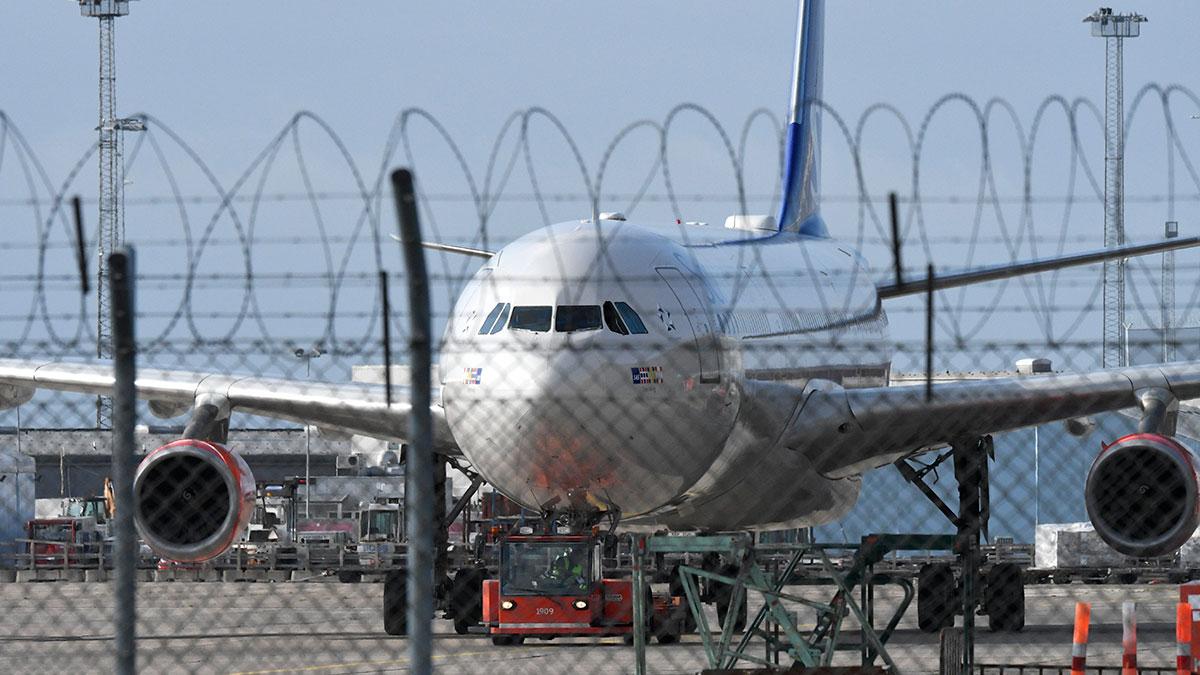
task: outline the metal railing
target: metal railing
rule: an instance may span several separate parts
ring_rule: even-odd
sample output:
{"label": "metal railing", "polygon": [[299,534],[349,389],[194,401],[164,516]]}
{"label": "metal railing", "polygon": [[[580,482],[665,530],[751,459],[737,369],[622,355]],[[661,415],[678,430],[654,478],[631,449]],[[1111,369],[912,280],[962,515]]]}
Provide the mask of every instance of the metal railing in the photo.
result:
{"label": "metal railing", "polygon": [[111,551],[105,551],[106,543],[101,541],[81,543],[34,539],[17,539],[18,551],[13,554],[17,569],[24,570],[107,569],[112,569],[113,558]]}

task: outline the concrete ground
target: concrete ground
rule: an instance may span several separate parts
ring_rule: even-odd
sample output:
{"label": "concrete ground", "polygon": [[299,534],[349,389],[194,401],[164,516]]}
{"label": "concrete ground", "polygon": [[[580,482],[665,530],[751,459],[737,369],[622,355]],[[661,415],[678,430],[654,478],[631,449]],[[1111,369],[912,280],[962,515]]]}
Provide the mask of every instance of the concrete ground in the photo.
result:
{"label": "concrete ground", "polygon": [[[380,616],[381,584],[293,583],[166,583],[141,584],[138,591],[139,671],[149,673],[364,673],[408,671],[406,641],[383,634]],[[1091,601],[1093,622],[1088,664],[1112,666],[1120,664],[1121,602],[1137,601],[1141,666],[1174,666],[1174,610],[1178,586],[1092,586],[1074,585],[1029,587],[1027,594],[1027,628],[1018,634],[996,634],[986,630],[986,617],[980,617],[978,663],[1029,664],[1069,664],[1074,602]],[[79,673],[112,672],[112,587],[109,583],[0,583],[0,673]],[[455,635],[448,621],[436,621],[433,651],[438,673],[625,673],[633,671],[634,653],[618,639],[531,641],[520,647],[494,647],[484,634]],[[915,608],[911,608],[888,647],[902,673],[937,672],[937,638],[915,630]],[[692,635],[677,645],[649,647],[649,673],[694,673],[707,666],[698,636]],[[885,589],[878,593],[880,618],[896,603],[897,594]],[[812,599],[829,598],[824,588],[793,589]],[[839,654],[837,664],[856,664],[857,653]],[[798,607],[800,621],[811,621],[812,611]],[[751,653],[762,654],[761,642]]]}

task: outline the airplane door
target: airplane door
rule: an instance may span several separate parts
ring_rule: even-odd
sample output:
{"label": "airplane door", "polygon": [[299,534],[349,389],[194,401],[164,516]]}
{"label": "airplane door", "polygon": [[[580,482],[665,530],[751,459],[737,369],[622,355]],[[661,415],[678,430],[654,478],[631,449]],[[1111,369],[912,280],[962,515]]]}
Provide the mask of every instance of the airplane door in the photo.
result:
{"label": "airplane door", "polygon": [[692,330],[699,361],[701,382],[720,382],[720,353],[718,339],[708,306],[697,292],[693,283],[675,267],[659,267],[655,269],[666,283],[682,309],[686,322]]}

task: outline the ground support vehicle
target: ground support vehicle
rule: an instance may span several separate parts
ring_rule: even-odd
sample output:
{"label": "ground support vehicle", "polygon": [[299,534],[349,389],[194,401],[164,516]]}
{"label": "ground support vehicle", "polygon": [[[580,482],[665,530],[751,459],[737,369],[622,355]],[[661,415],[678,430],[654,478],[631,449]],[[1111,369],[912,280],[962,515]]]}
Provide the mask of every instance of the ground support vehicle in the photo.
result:
{"label": "ground support vehicle", "polygon": [[[592,534],[520,534],[506,536],[499,546],[499,578],[482,581],[482,622],[496,645],[519,645],[527,638],[550,639],[558,637],[602,636],[624,635],[632,641],[635,624],[632,580],[628,578],[605,578],[602,562],[603,537]],[[677,641],[686,623],[672,620],[671,607],[682,607],[682,598],[655,597],[646,589],[649,609],[644,625],[664,643]]]}
{"label": "ground support vehicle", "polygon": [[26,561],[28,568],[95,568],[101,566],[104,552],[104,541],[102,533],[97,527],[96,517],[88,516],[33,519],[27,522]]}
{"label": "ground support vehicle", "polygon": [[359,565],[366,569],[375,570],[396,566],[400,563],[403,552],[403,512],[397,503],[371,503],[364,505],[359,514],[359,526],[358,541],[353,547]]}

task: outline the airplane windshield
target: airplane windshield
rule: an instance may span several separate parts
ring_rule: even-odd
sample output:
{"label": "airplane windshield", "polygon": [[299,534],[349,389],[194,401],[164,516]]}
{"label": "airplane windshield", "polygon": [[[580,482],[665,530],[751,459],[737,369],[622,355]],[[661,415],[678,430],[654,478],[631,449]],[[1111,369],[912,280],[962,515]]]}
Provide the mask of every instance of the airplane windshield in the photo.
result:
{"label": "airplane windshield", "polygon": [[601,311],[599,306],[581,306],[559,305],[555,318],[555,332],[591,331],[599,329],[601,325]]}
{"label": "airplane windshield", "polygon": [[647,334],[647,330],[640,317],[632,307],[624,302],[616,302],[615,305],[628,329],[631,334]]}
{"label": "airplane windshield", "polygon": [[638,314],[626,302],[618,302],[606,301],[603,306],[604,320],[610,331],[623,335],[636,334],[644,334],[648,332]]}
{"label": "airplane windshield", "polygon": [[540,331],[549,331],[552,313],[552,306],[518,306],[512,308],[511,317],[509,328],[515,330]]}
{"label": "airplane windshield", "polygon": [[610,331],[623,335],[629,335],[629,330],[617,311],[614,303],[610,301],[606,301],[603,306],[603,314],[605,322]]}
{"label": "airplane windshield", "polygon": [[509,313],[511,306],[509,303],[498,303],[488,315],[484,321],[479,331],[479,335],[499,333],[502,330],[507,322]]}

